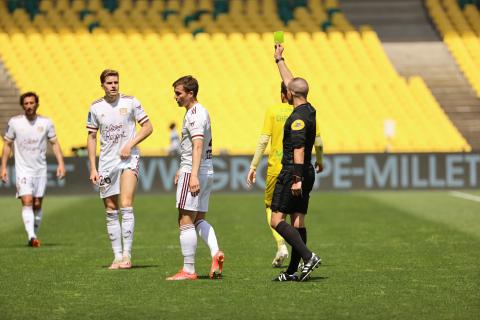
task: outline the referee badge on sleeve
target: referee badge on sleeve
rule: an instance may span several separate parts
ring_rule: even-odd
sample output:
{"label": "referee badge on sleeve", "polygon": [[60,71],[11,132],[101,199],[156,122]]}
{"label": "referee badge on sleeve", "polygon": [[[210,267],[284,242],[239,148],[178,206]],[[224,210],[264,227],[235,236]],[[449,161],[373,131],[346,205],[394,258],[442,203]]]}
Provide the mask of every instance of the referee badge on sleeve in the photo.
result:
{"label": "referee badge on sleeve", "polygon": [[303,129],[305,126],[305,124],[303,120],[297,119],[299,120],[295,120],[291,125],[291,129],[295,131]]}

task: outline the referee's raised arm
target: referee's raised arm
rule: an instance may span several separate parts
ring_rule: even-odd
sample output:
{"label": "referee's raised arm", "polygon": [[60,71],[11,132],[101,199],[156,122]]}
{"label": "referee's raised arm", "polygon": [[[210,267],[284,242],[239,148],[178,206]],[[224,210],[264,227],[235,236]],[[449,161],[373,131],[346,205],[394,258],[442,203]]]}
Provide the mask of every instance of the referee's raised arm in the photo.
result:
{"label": "referee's raised arm", "polygon": [[278,67],[282,80],[285,84],[287,86],[293,78],[293,76],[291,72],[288,68],[282,55],[284,50],[284,47],[280,44],[275,44],[275,50],[274,55],[275,61]]}

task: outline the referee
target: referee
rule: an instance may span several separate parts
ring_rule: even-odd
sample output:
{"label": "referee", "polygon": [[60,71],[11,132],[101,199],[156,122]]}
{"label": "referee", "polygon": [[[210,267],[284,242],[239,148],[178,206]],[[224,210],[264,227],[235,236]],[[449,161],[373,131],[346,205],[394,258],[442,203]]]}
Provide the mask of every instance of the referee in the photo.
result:
{"label": "referee", "polygon": [[[316,137],[316,112],[314,107],[307,102],[308,84],[303,78],[294,78],[287,66],[282,55],[284,49],[282,45],[276,44],[274,55],[281,77],[287,88],[287,95],[288,103],[294,106],[293,111],[284,124],[282,169],[277,179],[273,195],[271,208],[272,210],[271,225],[292,247],[292,259],[288,269],[277,277],[274,281],[305,281],[309,275],[321,262],[321,258],[306,247],[307,234],[305,224],[305,217],[307,213],[310,190],[312,190],[315,178],[315,170],[311,163],[312,150],[315,145],[319,157],[315,165],[316,172],[321,172],[323,168],[321,158],[323,147],[320,137]],[[299,277],[294,274],[301,258],[304,264]],[[291,225],[285,222],[285,218],[288,213],[291,217]]]}

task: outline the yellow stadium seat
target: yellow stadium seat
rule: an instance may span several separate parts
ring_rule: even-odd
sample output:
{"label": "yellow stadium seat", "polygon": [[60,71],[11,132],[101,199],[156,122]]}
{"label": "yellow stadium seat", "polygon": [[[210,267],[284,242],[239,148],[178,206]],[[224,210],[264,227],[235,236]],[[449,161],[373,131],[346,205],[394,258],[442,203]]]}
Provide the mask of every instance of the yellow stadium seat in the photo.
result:
{"label": "yellow stadium seat", "polygon": [[[420,77],[413,77],[407,80],[398,75],[385,53],[375,32],[367,26],[356,32],[342,12],[335,12],[330,19],[333,25],[327,33],[320,31],[320,24],[328,19],[326,9],[339,8],[338,1],[308,1],[307,7],[297,7],[292,21],[286,27],[275,12],[277,4],[276,0],[253,1],[231,0],[229,12],[213,19],[211,14],[205,14],[185,27],[184,18],[198,10],[213,10],[213,0],[200,0],[187,3],[177,0],[121,1],[119,9],[111,13],[104,9],[100,0],[72,1],[57,0],[52,7],[41,3],[47,12],[30,22],[28,15],[21,9],[0,22],[1,27],[9,30],[5,33],[0,32],[0,55],[21,90],[34,88],[42,97],[42,112],[53,118],[60,138],[68,156],[71,148],[85,144],[84,120],[91,102],[103,94],[98,77],[103,68],[119,69],[122,92],[135,95],[143,104],[160,138],[146,140],[142,145],[142,153],[153,155],[165,153],[168,144],[167,127],[172,122],[181,123],[184,112],[175,104],[171,84],[180,76],[191,74],[200,80],[199,101],[209,109],[212,120],[215,153],[251,153],[257,141],[265,107],[279,102],[279,78],[272,51],[272,30],[285,30],[286,51],[285,58],[294,74],[307,78],[311,88],[309,99],[317,109],[327,152],[383,152],[388,148],[392,151],[469,151],[469,145],[445,115]],[[472,22],[475,12],[471,9],[461,11],[450,2],[447,7],[435,0],[426,0],[434,22],[441,24],[441,31],[452,53],[459,61],[468,78],[477,81],[478,43]],[[386,119],[395,120],[397,130],[389,148],[382,128]],[[93,12],[80,21],[78,13],[84,3]],[[101,25],[90,31],[86,28],[97,21]],[[192,36],[192,31],[202,29],[209,31]]]}
{"label": "yellow stadium seat", "polygon": [[466,6],[463,12],[456,1],[454,0],[427,0],[426,4],[430,14],[441,33],[445,42],[455,58],[466,77],[480,98],[480,39],[479,35],[480,25],[479,17],[477,9],[473,6]]}

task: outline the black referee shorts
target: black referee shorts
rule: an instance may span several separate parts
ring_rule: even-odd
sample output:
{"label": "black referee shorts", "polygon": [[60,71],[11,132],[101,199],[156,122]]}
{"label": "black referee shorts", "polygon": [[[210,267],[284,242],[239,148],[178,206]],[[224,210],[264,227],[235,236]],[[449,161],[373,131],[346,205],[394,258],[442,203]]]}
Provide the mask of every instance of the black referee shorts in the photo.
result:
{"label": "black referee shorts", "polygon": [[292,171],[293,167],[284,165],[279,175],[278,176],[273,195],[271,207],[272,212],[280,212],[286,214],[300,213],[307,214],[309,199],[309,195],[313,187],[315,176],[314,167],[310,165],[304,168],[302,186],[302,196],[293,196],[291,189],[293,182]]}

